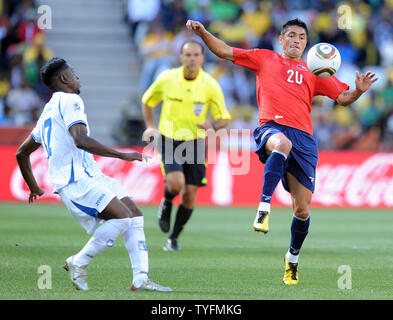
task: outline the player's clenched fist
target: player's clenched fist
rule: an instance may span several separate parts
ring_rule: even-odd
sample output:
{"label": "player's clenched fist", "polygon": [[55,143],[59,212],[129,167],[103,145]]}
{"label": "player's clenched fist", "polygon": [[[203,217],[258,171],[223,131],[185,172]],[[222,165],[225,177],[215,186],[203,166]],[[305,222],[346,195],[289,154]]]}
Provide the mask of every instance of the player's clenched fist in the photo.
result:
{"label": "player's clenched fist", "polygon": [[200,37],[205,30],[205,27],[200,22],[192,20],[188,20],[186,24],[186,27],[190,30],[191,30],[196,34]]}

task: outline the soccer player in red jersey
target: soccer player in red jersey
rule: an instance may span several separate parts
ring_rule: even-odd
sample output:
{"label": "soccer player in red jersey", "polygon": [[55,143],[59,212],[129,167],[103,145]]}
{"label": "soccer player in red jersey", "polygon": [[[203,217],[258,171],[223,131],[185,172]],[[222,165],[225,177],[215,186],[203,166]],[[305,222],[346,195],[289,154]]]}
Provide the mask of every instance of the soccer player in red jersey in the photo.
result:
{"label": "soccer player in red jersey", "polygon": [[219,57],[250,69],[256,76],[256,87],[259,110],[259,125],[253,133],[256,144],[256,151],[261,162],[265,163],[263,186],[261,199],[253,225],[255,231],[267,233],[270,213],[270,200],[277,185],[281,179],[283,186],[290,194],[292,199],[293,217],[291,228],[291,241],[289,249],[285,256],[285,271],[283,280],[284,284],[298,284],[298,256],[304,240],[307,235],[310,221],[310,205],[315,186],[315,172],[318,159],[318,149],[317,142],[313,135],[313,129],[310,115],[313,96],[319,95],[328,96],[339,104],[345,106],[354,102],[377,80],[374,73],[368,72],[364,75],[356,72],[356,89],[350,90],[347,84],[340,82],[334,75],[327,78],[321,78],[313,74],[308,70],[307,65],[301,58],[307,44],[308,36],[308,30],[306,24],[298,19],[287,21],[283,26],[278,39],[283,49],[281,54],[266,49],[243,49],[232,47],[208,32],[200,22],[191,20],[187,22],[186,26],[201,38],[212,52]]}

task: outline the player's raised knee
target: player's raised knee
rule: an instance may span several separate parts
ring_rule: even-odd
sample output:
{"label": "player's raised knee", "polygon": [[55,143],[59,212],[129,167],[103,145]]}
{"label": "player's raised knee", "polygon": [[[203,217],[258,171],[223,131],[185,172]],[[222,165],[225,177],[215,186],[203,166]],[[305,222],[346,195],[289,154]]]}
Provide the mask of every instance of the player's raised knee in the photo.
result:
{"label": "player's raised knee", "polygon": [[181,192],[185,184],[184,181],[184,179],[168,179],[167,182],[168,189],[170,193],[178,195],[176,194],[179,194]]}
{"label": "player's raised knee", "polygon": [[289,154],[292,148],[292,142],[287,138],[283,135],[279,137],[274,145],[274,149],[281,152],[286,154],[287,155]]}

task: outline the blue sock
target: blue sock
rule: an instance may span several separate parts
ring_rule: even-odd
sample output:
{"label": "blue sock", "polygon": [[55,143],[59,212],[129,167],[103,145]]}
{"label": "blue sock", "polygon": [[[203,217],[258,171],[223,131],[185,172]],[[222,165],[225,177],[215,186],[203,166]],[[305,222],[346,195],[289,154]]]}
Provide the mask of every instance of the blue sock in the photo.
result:
{"label": "blue sock", "polygon": [[291,228],[291,240],[289,252],[294,255],[298,255],[299,253],[303,243],[308,233],[309,226],[310,222],[310,216],[305,220],[301,220],[297,218],[294,216],[292,221]]}
{"label": "blue sock", "polygon": [[261,200],[261,202],[269,203],[271,202],[271,198],[276,187],[283,176],[284,172],[284,168],[285,162],[287,158],[284,153],[283,153],[274,150],[268,158],[265,164],[264,175],[264,179]]}

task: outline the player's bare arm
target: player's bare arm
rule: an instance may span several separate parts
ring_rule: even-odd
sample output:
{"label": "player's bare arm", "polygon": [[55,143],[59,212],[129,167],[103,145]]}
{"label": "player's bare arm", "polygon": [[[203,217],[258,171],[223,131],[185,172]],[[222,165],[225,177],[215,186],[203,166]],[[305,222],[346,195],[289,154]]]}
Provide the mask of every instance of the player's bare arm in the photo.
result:
{"label": "player's bare arm", "polygon": [[344,91],[337,97],[336,102],[341,105],[346,106],[356,101],[363,93],[367,91],[374,82],[378,80],[378,78],[375,78],[375,73],[368,71],[365,75],[361,74],[360,75],[358,71],[356,71],[356,78],[355,82],[356,88],[353,90],[348,90]]}
{"label": "player's bare arm", "polygon": [[150,142],[156,138],[159,134],[159,130],[155,127],[154,122],[154,116],[153,112],[154,112],[153,108],[150,107],[143,103],[142,108],[142,112],[145,123],[146,128],[142,135],[142,141],[149,142]]}
{"label": "player's bare arm", "polygon": [[30,191],[29,200],[28,198],[29,203],[35,202],[37,196],[39,197],[44,194],[44,189],[40,188],[33,174],[30,159],[30,154],[39,148],[42,144],[36,143],[30,135],[22,144],[18,149],[16,155],[17,162],[20,169],[22,175]]}
{"label": "player's bare arm", "polygon": [[234,57],[232,47],[228,45],[223,41],[217,38],[207,31],[204,26],[200,22],[192,20],[187,20],[186,27],[191,30],[202,39],[207,46],[215,55],[219,57],[227,60],[234,61]]}
{"label": "player's bare arm", "polygon": [[87,131],[87,127],[83,124],[79,123],[72,126],[69,131],[73,138],[74,142],[77,147],[86,151],[93,154],[102,156],[107,157],[118,158],[125,161],[141,161],[150,159],[151,157],[147,155],[136,152],[126,153],[120,152],[109,147],[103,145],[96,140],[88,136]]}

